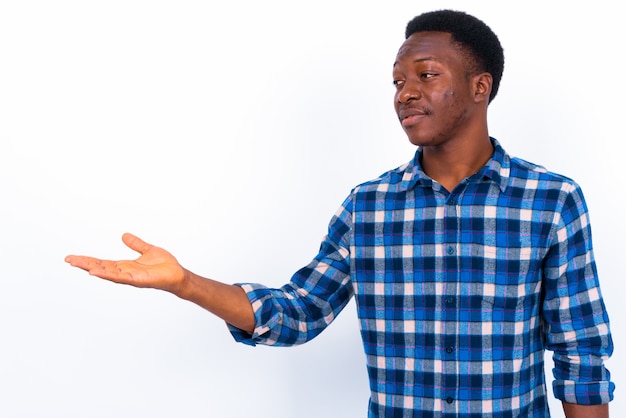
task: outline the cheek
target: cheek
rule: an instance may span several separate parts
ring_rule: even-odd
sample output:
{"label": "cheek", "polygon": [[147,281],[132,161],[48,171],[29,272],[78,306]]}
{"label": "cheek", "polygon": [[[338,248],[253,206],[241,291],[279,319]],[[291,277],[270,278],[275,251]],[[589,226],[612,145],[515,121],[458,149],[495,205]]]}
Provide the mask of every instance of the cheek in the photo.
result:
{"label": "cheek", "polygon": [[456,93],[454,89],[448,89],[450,90],[446,90],[443,94],[443,100],[449,103],[452,102],[454,102],[456,94]]}
{"label": "cheek", "polygon": [[463,107],[458,92],[454,89],[447,89],[441,96],[441,104],[446,108],[450,110],[457,110]]}

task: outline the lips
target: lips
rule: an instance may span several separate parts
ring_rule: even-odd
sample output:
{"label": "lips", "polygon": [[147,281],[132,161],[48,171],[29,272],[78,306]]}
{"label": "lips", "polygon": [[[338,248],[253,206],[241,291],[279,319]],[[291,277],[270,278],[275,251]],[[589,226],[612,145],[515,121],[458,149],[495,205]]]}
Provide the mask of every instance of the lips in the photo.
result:
{"label": "lips", "polygon": [[401,123],[404,128],[410,127],[418,122],[430,113],[424,109],[414,108],[405,108],[398,111],[398,116]]}

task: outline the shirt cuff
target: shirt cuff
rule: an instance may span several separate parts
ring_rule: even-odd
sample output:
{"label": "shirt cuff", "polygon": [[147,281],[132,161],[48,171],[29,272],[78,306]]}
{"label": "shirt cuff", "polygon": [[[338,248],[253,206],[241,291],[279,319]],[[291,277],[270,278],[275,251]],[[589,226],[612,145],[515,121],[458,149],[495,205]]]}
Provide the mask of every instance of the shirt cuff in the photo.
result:
{"label": "shirt cuff", "polygon": [[553,383],[553,392],[555,397],[563,402],[584,405],[589,405],[606,404],[613,400],[615,387],[614,383],[610,381],[588,382],[579,382],[568,380],[555,380]]}
{"label": "shirt cuff", "polygon": [[272,345],[265,337],[269,334],[272,323],[276,322],[275,318],[263,318],[262,315],[263,300],[269,296],[270,290],[266,287],[260,284],[244,283],[236,283],[235,285],[241,287],[245,292],[252,307],[255,318],[255,328],[252,334],[242,330],[230,324],[226,324],[230,333],[236,341],[255,347],[258,343]]}
{"label": "shirt cuff", "polygon": [[256,346],[256,342],[251,334],[236,327],[230,324],[226,323],[229,331],[237,343],[238,342],[252,346]]}

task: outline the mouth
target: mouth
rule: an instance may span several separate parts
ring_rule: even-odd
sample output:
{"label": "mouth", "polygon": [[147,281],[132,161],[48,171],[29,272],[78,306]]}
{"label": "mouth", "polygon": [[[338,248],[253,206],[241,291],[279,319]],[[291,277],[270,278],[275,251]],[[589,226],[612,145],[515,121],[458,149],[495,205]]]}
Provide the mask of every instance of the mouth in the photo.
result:
{"label": "mouth", "polygon": [[430,113],[423,109],[407,108],[409,109],[403,109],[398,112],[399,119],[401,124],[404,128],[408,128],[418,123]]}

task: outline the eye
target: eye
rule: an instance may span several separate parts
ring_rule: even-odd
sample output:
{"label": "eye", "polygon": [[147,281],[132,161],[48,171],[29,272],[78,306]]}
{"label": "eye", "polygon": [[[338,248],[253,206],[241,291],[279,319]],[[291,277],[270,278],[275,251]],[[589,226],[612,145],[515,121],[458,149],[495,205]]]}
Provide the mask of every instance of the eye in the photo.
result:
{"label": "eye", "polygon": [[425,72],[421,74],[421,78],[426,79],[428,79],[436,77],[438,74],[430,72]]}
{"label": "eye", "polygon": [[393,84],[396,88],[400,88],[404,83],[404,80],[393,80]]}

